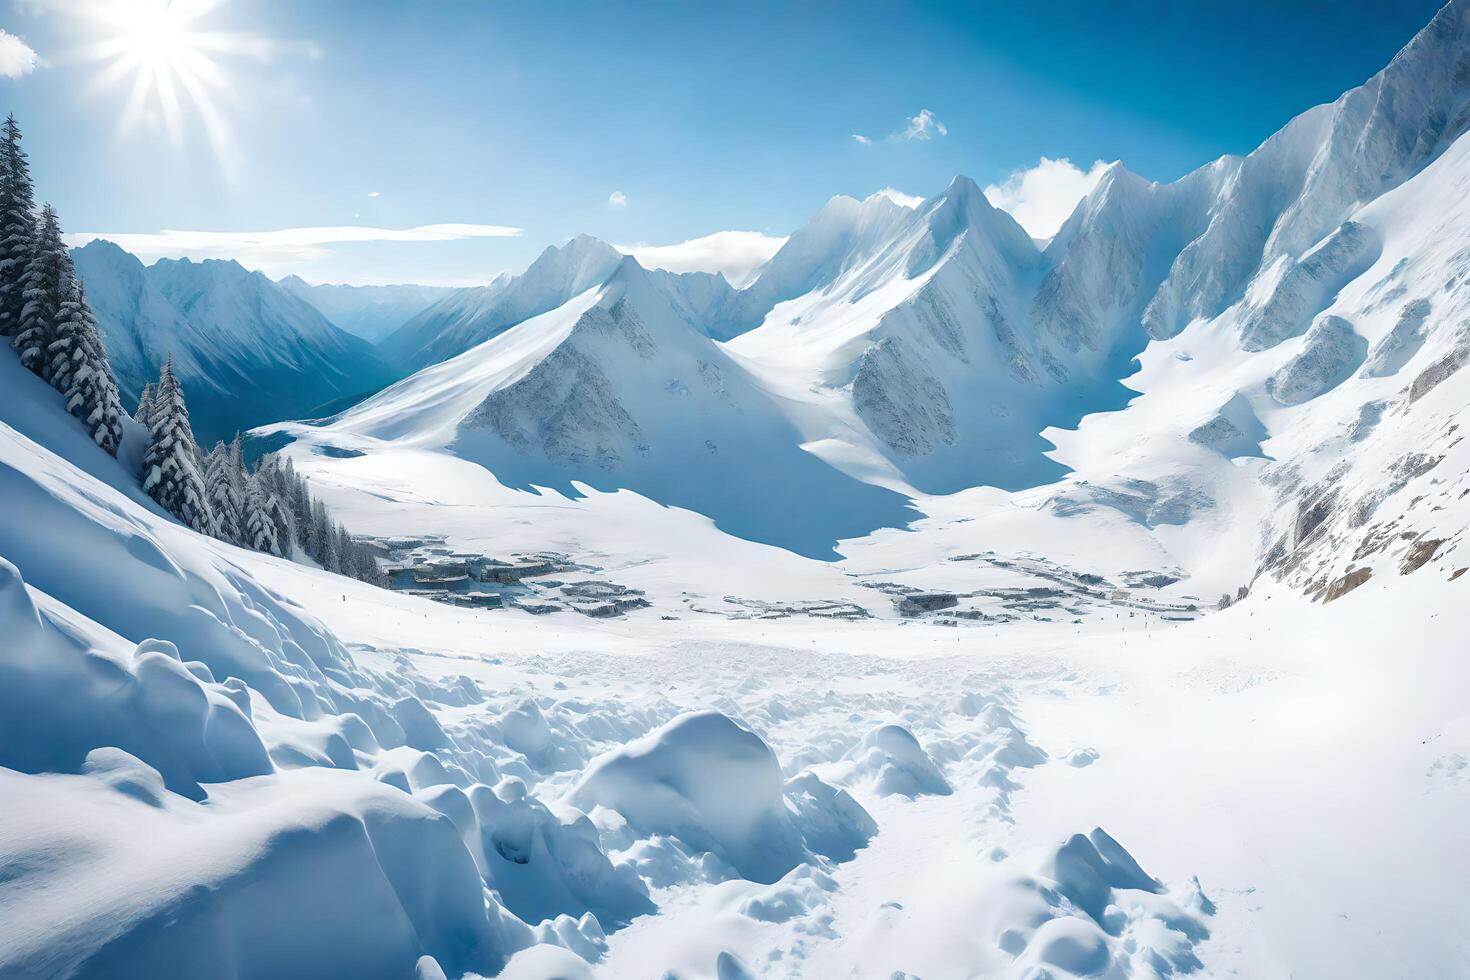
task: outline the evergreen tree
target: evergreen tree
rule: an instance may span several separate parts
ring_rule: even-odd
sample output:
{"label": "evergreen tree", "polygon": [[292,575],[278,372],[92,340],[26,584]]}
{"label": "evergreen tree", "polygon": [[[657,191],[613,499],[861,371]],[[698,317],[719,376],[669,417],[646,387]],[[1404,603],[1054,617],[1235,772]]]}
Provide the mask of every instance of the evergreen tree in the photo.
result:
{"label": "evergreen tree", "polygon": [[52,382],[64,396],[67,410],[83,421],[95,442],[111,455],[116,456],[122,437],[122,409],[118,390],[109,365],[95,318],[86,302],[81,285],[73,276],[70,295],[60,308],[55,339],[50,346],[52,365]]}
{"label": "evergreen tree", "polygon": [[277,493],[271,492],[266,497],[265,506],[275,528],[277,546],[276,553],[282,556],[289,556],[295,534],[294,529],[295,523],[288,509],[282,502],[283,498]]}
{"label": "evergreen tree", "polygon": [[[308,555],[319,564],[326,568],[325,560],[330,532],[330,528],[324,505],[319,500],[315,500],[307,496],[307,538],[305,549]],[[303,482],[302,495],[306,494]]]}
{"label": "evergreen tree", "polygon": [[302,549],[315,561],[320,557],[321,549],[320,522],[325,519],[317,502],[311,498],[306,488],[305,481],[298,474],[295,487],[297,503],[301,517],[302,525],[298,532]]}
{"label": "evergreen tree", "polygon": [[280,457],[273,455],[262,460],[260,471],[267,475],[269,492],[267,500],[267,507],[276,525],[279,553],[288,557],[296,540],[297,518],[290,504],[292,498],[294,471],[290,469],[288,459],[284,465]]}
{"label": "evergreen tree", "polygon": [[342,574],[355,578],[359,576],[359,566],[357,552],[357,547],[346,528],[339,524],[336,528],[336,549],[338,560],[338,569]]}
{"label": "evergreen tree", "polygon": [[154,394],[150,441],[143,462],[143,489],[156,501],[185,524],[203,533],[215,534],[215,522],[210,510],[205,484],[200,474],[200,459],[191,429],[181,387],[173,372],[171,354],[163,369]]}
{"label": "evergreen tree", "polygon": [[204,459],[203,472],[210,508],[215,520],[215,534],[223,540],[244,544],[242,512],[243,501],[236,491],[236,482],[233,472],[233,457],[228,447],[221,442]]}
{"label": "evergreen tree", "polygon": [[263,481],[258,474],[246,479],[244,494],[244,543],[256,550],[271,554],[280,554],[275,524],[268,509],[267,493],[263,485]]}
{"label": "evergreen tree", "polygon": [[341,567],[337,544],[337,529],[334,522],[328,514],[324,505],[318,501],[316,506],[320,508],[319,538],[320,554],[317,560],[324,569],[334,572],[341,572]]}
{"label": "evergreen tree", "polygon": [[21,134],[12,114],[6,119],[0,139],[0,336],[13,336],[18,330],[24,304],[22,282],[35,245],[36,227],[33,185],[26,156],[21,147]]}
{"label": "evergreen tree", "polygon": [[[238,431],[231,443],[226,447],[229,455],[229,464],[228,473],[231,480],[233,494],[236,500],[241,502],[242,508],[246,490],[246,482],[249,475],[244,459],[241,439]],[[241,516],[240,525],[243,531],[244,527],[243,510],[240,510]]]}
{"label": "evergreen tree", "polygon": [[150,426],[149,417],[151,413],[154,393],[154,385],[150,382],[146,382],[141,390],[136,408],[133,414],[134,419],[146,427]]}
{"label": "evergreen tree", "polygon": [[64,244],[55,212],[48,203],[43,210],[34,248],[21,279],[22,304],[18,327],[11,345],[19,352],[22,364],[48,381],[52,379],[52,363],[47,356],[51,345],[57,338],[57,326],[63,302],[70,298],[72,277],[70,260]]}

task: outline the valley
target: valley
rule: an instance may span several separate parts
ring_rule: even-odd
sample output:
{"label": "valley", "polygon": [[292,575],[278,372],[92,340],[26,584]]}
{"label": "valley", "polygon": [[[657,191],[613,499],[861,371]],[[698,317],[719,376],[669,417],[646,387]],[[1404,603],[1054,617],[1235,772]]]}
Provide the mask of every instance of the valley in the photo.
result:
{"label": "valley", "polygon": [[[577,234],[531,250],[529,265],[468,286],[322,284],[217,258],[143,261],[102,237],[65,248],[49,205],[38,237],[0,236],[0,375],[0,978],[706,978],[1455,977],[1469,974],[1470,709],[1465,706],[1470,450],[1470,0],[1450,0],[1381,70],[1329,103],[1304,110],[1258,146],[1160,183],[1103,161],[1054,234],[1040,238],[972,178],[957,175],[928,194],[835,195],[786,236],[748,233],[771,246],[740,280],[666,257],[684,251]],[[36,217],[14,117],[0,151],[0,232]],[[851,134],[863,151],[948,136],[927,108],[890,138]],[[364,237],[391,229],[298,229]]]}

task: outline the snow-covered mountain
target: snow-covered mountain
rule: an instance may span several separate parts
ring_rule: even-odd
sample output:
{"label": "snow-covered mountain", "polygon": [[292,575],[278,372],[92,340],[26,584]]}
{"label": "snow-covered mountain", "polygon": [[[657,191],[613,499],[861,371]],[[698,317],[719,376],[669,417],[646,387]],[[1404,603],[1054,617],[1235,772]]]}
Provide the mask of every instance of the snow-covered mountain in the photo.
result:
{"label": "snow-covered mountain", "polygon": [[156,380],[159,368],[171,353],[185,392],[195,433],[205,443],[273,420],[328,415],[382,387],[390,373],[366,342],[336,327],[313,306],[259,273],[247,271],[234,261],[161,260],[149,267],[111,242],[95,241],[71,253],[94,311],[124,398],[130,405],[146,382]]}
{"label": "snow-covered mountain", "polygon": [[[98,449],[52,387],[0,353],[0,977],[458,977],[1054,976],[1445,977],[1464,974],[1470,889],[1470,712],[1466,709],[1470,488],[1470,0],[1453,0],[1382,72],[1331,105],[1307,111],[1247,157],[1221,159],[1167,185],[1114,165],[1043,248],[963,176],[918,205],[835,197],[741,290],[716,275],[651,271],[590,237],[545,252],[525,274],[446,296],[388,339],[418,370],[327,420],[262,427],[333,511],[388,552],[412,554],[414,587],[388,591],[196,534],[159,510],[134,477],[143,430],[129,420],[117,459]],[[339,354],[342,333],[284,289],[226,263],[140,263],[101,243],[76,253],[119,371],[142,373],[165,347],[205,401],[251,398],[254,370],[302,378]],[[451,596],[427,590],[478,566],[530,575]]]}
{"label": "snow-covered mountain", "polygon": [[[573,482],[608,490],[624,486],[663,503],[706,513],[731,533],[815,554],[829,554],[834,539],[905,521],[908,506],[897,493],[847,478],[800,448],[803,437],[784,398],[771,393],[745,366],[685,320],[666,291],[671,274],[644,270],[632,257],[621,256],[614,272],[556,309],[534,316],[465,353],[427,369],[351,409],[324,430],[335,447],[354,451],[386,443],[448,451],[486,467],[508,486],[570,488]],[[820,516],[808,503],[814,493],[825,502]],[[769,507],[771,495],[788,500],[785,506]]]}
{"label": "snow-covered mountain", "polygon": [[[1447,375],[1458,356],[1460,257],[1440,255],[1458,214],[1470,101],[1470,11],[1451,3],[1380,73],[1333,104],[1306,111],[1246,158],[1225,157],[1169,184],[1152,183],[1115,164],[1043,250],[965,177],[912,209],[879,194],[865,201],[835,197],[739,291],[719,279],[644,271],[587,237],[546,252],[526,274],[445,300],[388,341],[415,345],[423,357],[464,349],[315,431],[293,430],[298,439],[371,453],[424,445],[482,465],[504,486],[623,488],[706,515],[727,531],[815,556],[847,537],[912,519],[897,503],[992,486],[1057,515],[1120,514],[1177,568],[1203,576],[1190,587],[1239,584],[1282,562],[1302,534],[1288,500],[1298,472],[1368,466],[1361,447],[1320,450],[1331,428],[1409,409],[1393,395],[1427,368]],[[1399,482],[1390,467],[1358,472],[1359,494]],[[1227,550],[1203,543],[1223,528],[1252,529]],[[1423,207],[1432,208],[1444,233],[1422,235]],[[1375,437],[1410,453],[1403,432]],[[1321,561],[1345,576],[1340,547]]]}
{"label": "snow-covered mountain", "polygon": [[434,303],[453,292],[453,288],[411,284],[358,286],[339,284],[311,284],[292,274],[277,281],[278,285],[314,306],[335,325],[349,333],[370,343],[376,344]]}
{"label": "snow-covered mountain", "polygon": [[401,376],[464,352],[528,318],[558,308],[573,297],[606,280],[620,264],[623,255],[609,245],[588,236],[578,236],[561,247],[549,247],[521,276],[500,275],[487,286],[461,289],[440,300],[382,340],[379,347],[382,355]]}

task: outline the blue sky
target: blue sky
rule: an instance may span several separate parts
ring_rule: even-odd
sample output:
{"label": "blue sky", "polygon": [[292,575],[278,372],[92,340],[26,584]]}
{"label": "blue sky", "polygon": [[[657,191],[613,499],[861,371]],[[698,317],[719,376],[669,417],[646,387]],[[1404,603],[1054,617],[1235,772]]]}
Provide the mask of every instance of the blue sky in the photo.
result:
{"label": "blue sky", "polygon": [[[1247,152],[1297,112],[1331,98],[1374,73],[1438,8],[1432,0],[1225,2],[882,3],[600,3],[338,0],[175,0],[184,29],[161,39],[135,29],[162,0],[9,0],[0,21],[0,108],[15,112],[25,131],[41,194],[57,206],[68,231],[133,235],[175,230],[221,234],[150,241],[198,255],[239,254],[244,263],[320,281],[472,282],[524,266],[544,247],[582,231],[618,244],[670,244],[730,228],[784,236],[836,193],[865,196],[887,186],[919,196],[935,193],[959,172],[996,186],[1044,158],[1071,160],[1084,172],[1097,160],[1120,160],[1147,177],[1167,181],[1224,153]],[[134,116],[126,110],[140,61],[182,64],[176,43],[211,61],[213,113],[202,114],[183,97],[174,134],[155,91]],[[338,242],[339,232],[240,239],[240,233],[346,226],[399,230],[445,225],[472,226],[407,235],[435,240]],[[1039,174],[1022,196],[1069,194],[1081,177],[1056,166]],[[501,227],[521,230],[515,237],[487,237]]]}

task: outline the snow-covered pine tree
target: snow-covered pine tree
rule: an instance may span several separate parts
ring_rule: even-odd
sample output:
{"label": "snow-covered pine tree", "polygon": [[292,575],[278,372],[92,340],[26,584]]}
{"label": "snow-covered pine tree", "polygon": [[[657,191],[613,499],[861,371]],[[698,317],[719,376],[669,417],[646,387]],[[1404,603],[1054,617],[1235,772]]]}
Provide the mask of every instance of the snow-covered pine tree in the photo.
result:
{"label": "snow-covered pine tree", "polygon": [[220,441],[203,460],[203,473],[210,509],[214,516],[216,536],[233,543],[244,544],[241,496],[236,493],[236,481],[232,472],[233,457],[228,446]]}
{"label": "snow-covered pine tree", "polygon": [[20,131],[12,114],[6,119],[0,138],[0,336],[12,336],[17,332],[24,304],[22,281],[34,249],[36,228],[33,186],[25,153],[22,149]]}
{"label": "snow-covered pine tree", "polygon": [[56,339],[57,324],[62,303],[70,297],[72,276],[69,257],[62,239],[58,219],[48,203],[43,210],[32,253],[21,280],[22,303],[18,326],[11,344],[19,353],[22,364],[49,382],[52,378],[52,364],[48,356],[49,347]]}
{"label": "snow-covered pine tree", "polygon": [[246,483],[249,473],[244,460],[241,438],[238,431],[232,441],[226,446],[230,460],[229,472],[235,497],[240,503],[240,526],[243,533],[245,525],[243,508],[246,489]]}
{"label": "snow-covered pine tree", "polygon": [[154,394],[150,441],[143,461],[143,490],[185,524],[202,533],[215,534],[215,522],[210,510],[205,484],[200,474],[200,462],[181,388],[172,368],[171,354],[163,369]]}
{"label": "snow-covered pine tree", "polygon": [[146,382],[141,390],[136,408],[133,414],[133,418],[145,427],[149,427],[149,418],[151,411],[154,392],[154,386],[152,382]]}
{"label": "snow-covered pine tree", "polygon": [[85,299],[83,288],[72,271],[71,295],[60,307],[55,339],[50,346],[52,365],[52,383],[64,395],[67,411],[83,421],[95,442],[111,455],[116,456],[122,437],[122,409],[118,390],[95,319]]}
{"label": "snow-covered pine tree", "polygon": [[357,548],[345,526],[338,524],[336,528],[336,550],[338,558],[339,571],[343,574],[354,578],[358,577]]}
{"label": "snow-covered pine tree", "polygon": [[297,517],[297,543],[306,553],[314,558],[320,544],[314,536],[315,513],[312,500],[307,490],[304,479],[291,468],[288,472],[292,482],[292,502],[293,510]]}
{"label": "snow-covered pine tree", "polygon": [[255,550],[271,554],[280,554],[275,524],[268,509],[268,494],[258,473],[245,479],[243,508],[244,512],[244,543]]}
{"label": "snow-covered pine tree", "polygon": [[340,573],[342,568],[337,544],[338,536],[335,524],[327,513],[324,506],[318,502],[322,515],[320,538],[321,553],[318,560],[322,567],[329,571]]}
{"label": "snow-covered pine tree", "polygon": [[275,528],[277,547],[276,553],[284,557],[290,556],[295,535],[295,522],[288,507],[283,504],[283,498],[278,492],[269,492],[266,497],[265,506]]}

